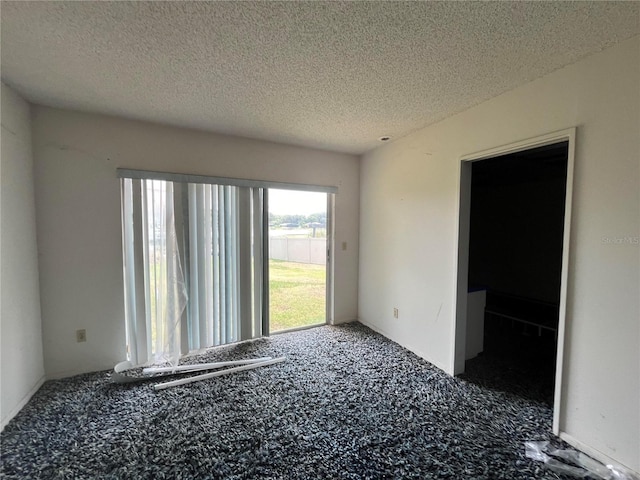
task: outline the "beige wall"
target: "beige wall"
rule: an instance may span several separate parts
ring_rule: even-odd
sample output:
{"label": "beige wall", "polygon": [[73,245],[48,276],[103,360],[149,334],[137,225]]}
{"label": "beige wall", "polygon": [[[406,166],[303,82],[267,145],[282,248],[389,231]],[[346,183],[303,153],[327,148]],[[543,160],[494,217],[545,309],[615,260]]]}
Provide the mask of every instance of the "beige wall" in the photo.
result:
{"label": "beige wall", "polygon": [[[364,155],[361,164],[361,199],[359,319],[451,373],[455,307],[457,207],[460,157],[570,127],[577,127],[565,361],[561,430],[582,445],[640,471],[640,314],[639,310],[640,232],[640,37],[636,37],[401,139]],[[622,243],[607,243],[606,239],[629,238]],[[393,307],[399,307],[399,319],[393,319]]]}
{"label": "beige wall", "polygon": [[30,109],[28,103],[2,82],[1,89],[1,161],[0,176],[1,187],[0,212],[2,225],[0,239],[1,251],[0,274],[1,294],[0,311],[1,353],[1,392],[0,399],[2,428],[14,416],[43,382],[44,375],[38,278],[38,259],[36,243],[36,221],[35,212]]}
{"label": "beige wall", "polygon": [[[125,358],[125,326],[124,322],[119,182],[115,174],[117,167],[333,186],[339,187],[335,202],[335,238],[337,243],[348,242],[349,249],[335,251],[335,321],[339,323],[357,318],[359,181],[359,159],[354,156],[157,125],[103,116],[34,106],[34,151],[36,166],[36,199],[40,257],[43,337],[46,372],[49,378],[109,368]],[[75,343],[75,329],[87,329],[87,343]]]}

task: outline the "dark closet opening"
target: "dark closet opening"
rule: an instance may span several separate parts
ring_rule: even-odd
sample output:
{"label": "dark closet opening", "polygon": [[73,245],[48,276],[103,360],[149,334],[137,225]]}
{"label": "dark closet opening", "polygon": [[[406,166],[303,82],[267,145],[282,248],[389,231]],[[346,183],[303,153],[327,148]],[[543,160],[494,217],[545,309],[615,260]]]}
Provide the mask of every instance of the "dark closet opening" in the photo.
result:
{"label": "dark closet opening", "polygon": [[563,238],[568,157],[568,141],[474,162],[472,166],[469,250],[468,292],[486,292],[482,352],[466,362],[465,375],[493,388],[498,388],[553,404],[561,280]]}

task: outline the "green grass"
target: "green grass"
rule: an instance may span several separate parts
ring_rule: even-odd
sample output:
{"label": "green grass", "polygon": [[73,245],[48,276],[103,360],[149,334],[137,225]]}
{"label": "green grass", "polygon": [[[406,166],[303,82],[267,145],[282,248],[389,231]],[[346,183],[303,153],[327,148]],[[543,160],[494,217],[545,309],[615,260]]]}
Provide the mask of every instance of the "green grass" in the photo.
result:
{"label": "green grass", "polygon": [[326,315],[326,267],[322,265],[303,264],[270,259],[269,262],[270,292],[269,302],[270,306],[270,332],[317,324],[325,323]]}

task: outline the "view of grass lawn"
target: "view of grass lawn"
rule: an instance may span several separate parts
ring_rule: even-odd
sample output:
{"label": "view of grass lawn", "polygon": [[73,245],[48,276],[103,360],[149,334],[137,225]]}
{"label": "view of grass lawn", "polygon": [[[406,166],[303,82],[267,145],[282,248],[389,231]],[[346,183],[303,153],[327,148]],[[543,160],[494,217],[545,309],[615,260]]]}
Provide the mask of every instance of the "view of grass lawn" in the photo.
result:
{"label": "view of grass lawn", "polygon": [[322,265],[303,264],[270,259],[269,264],[270,290],[269,302],[270,306],[270,332],[317,324],[325,323],[326,315],[326,267]]}

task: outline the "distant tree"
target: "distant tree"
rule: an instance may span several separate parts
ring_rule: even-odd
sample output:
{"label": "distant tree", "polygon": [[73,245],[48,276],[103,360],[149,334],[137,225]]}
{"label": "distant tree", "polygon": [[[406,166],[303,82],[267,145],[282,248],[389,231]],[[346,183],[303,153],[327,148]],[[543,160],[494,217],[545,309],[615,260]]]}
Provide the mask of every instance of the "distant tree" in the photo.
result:
{"label": "distant tree", "polygon": [[294,214],[277,215],[270,212],[269,215],[269,225],[276,228],[280,226],[285,225],[290,228],[293,227],[308,227],[311,223],[316,228],[320,226],[325,227],[326,225],[326,212],[313,213],[308,215]]}
{"label": "distant tree", "polygon": [[326,215],[325,211],[320,213],[314,213],[307,216],[306,221],[308,223],[319,223],[326,224]]}

